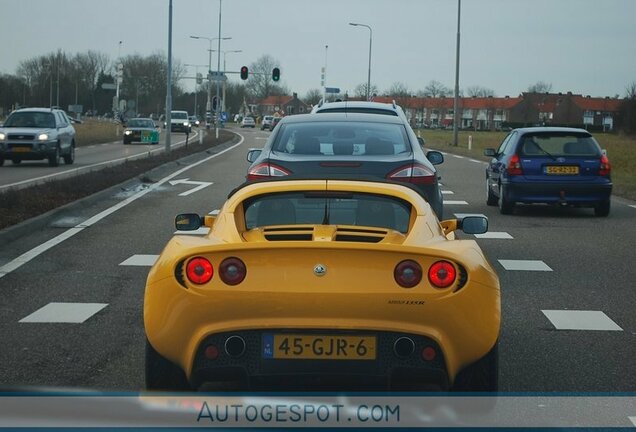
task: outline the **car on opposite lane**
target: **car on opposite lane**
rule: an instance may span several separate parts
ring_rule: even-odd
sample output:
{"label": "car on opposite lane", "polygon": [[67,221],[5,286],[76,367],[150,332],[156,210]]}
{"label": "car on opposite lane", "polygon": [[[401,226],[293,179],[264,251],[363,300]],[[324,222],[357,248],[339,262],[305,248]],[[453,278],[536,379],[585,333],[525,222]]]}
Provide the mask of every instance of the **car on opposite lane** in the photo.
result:
{"label": "car on opposite lane", "polygon": [[141,142],[147,144],[158,144],[160,133],[153,120],[149,118],[134,118],[127,121],[123,137],[123,144],[129,144],[133,142]]}
{"label": "car on opposite lane", "polygon": [[66,164],[73,164],[75,157],[75,130],[64,111],[58,109],[42,108],[25,108],[13,111],[8,117],[0,129],[0,167],[7,158],[15,164],[19,164],[24,160],[38,160],[47,159],[50,166],[57,167],[61,156]]}
{"label": "car on opposite lane", "polygon": [[346,175],[355,178],[372,176],[415,185],[430,204],[439,218],[443,217],[443,199],[435,166],[443,162],[443,155],[436,151],[424,152],[411,128],[400,117],[377,114],[339,113],[327,113],[319,115],[305,114],[284,117],[269,138],[263,149],[253,149],[248,152],[249,165],[247,176],[248,182],[271,177],[286,176],[292,177]]}
{"label": "car on opposite lane", "polygon": [[[190,133],[192,126],[189,120],[188,111],[171,111],[171,123],[170,132],[181,132]],[[164,122],[164,128],[167,128],[167,124],[168,123]]]}
{"label": "car on opposite lane", "polygon": [[490,148],[485,150],[484,154],[493,158],[486,170],[487,205],[498,205],[502,214],[512,214],[516,203],[532,204],[537,203],[583,207],[592,207],[596,215],[603,217],[609,215],[612,186],[611,166],[608,158],[592,135],[584,129],[552,127],[533,127],[514,129],[508,134],[497,150]]}
{"label": "car on opposite lane", "polygon": [[144,299],[144,321],[146,336],[146,388],[153,390],[189,390],[203,387],[242,390],[319,390],[342,391],[350,389],[420,391],[427,389],[470,391],[497,391],[498,368],[497,350],[501,324],[499,280],[475,240],[457,240],[455,230],[475,235],[487,231],[487,219],[481,215],[439,222],[427,203],[412,185],[384,181],[316,180],[281,180],[245,184],[233,191],[217,216],[182,214],[175,218],[176,229],[185,232],[207,226],[210,232],[202,238],[179,234],[170,240],[148,275]]}

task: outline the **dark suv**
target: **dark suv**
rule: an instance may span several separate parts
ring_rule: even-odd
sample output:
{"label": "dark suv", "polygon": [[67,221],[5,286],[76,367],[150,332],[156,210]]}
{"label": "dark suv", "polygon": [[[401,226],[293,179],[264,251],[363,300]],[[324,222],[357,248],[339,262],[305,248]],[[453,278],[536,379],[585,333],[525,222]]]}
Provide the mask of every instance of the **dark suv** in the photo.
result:
{"label": "dark suv", "polygon": [[7,158],[15,164],[19,164],[24,160],[37,160],[48,159],[49,166],[57,166],[61,156],[66,164],[73,164],[75,155],[75,130],[65,112],[57,109],[41,108],[26,108],[13,111],[6,120],[0,129],[0,167]]}

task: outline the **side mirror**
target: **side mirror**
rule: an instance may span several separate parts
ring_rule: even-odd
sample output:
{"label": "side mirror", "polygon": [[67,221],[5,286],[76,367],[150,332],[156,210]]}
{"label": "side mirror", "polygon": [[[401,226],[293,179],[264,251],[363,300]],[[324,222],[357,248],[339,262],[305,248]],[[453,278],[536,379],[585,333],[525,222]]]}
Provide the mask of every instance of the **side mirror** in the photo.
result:
{"label": "side mirror", "polygon": [[203,225],[202,218],[198,214],[192,213],[183,213],[185,214],[180,214],[175,217],[175,228],[179,231],[193,231],[199,229]]}
{"label": "side mirror", "polygon": [[421,147],[424,147],[425,146],[425,142],[424,138],[418,136],[417,139]]}
{"label": "side mirror", "polygon": [[426,154],[427,159],[434,165],[438,165],[443,163],[444,161],[444,157],[442,153],[438,151],[428,151]]}
{"label": "side mirror", "polygon": [[496,150],[492,148],[487,148],[485,149],[484,150],[484,155],[490,157],[496,157]]}
{"label": "side mirror", "polygon": [[481,216],[467,216],[459,221],[458,228],[462,229],[463,232],[467,234],[482,234],[488,232],[488,221],[487,217]]}
{"label": "side mirror", "polygon": [[247,154],[247,161],[250,161],[248,162],[253,163],[259,157],[262,152],[262,149],[250,149]]}

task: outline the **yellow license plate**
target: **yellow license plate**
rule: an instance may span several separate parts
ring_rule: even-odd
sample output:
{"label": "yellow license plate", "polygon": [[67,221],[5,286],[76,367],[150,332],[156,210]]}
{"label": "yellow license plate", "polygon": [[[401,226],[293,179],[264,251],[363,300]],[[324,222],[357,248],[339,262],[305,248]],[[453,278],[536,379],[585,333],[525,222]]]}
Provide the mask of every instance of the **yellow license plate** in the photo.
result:
{"label": "yellow license plate", "polygon": [[286,359],[329,360],[374,360],[376,356],[376,336],[339,336],[331,335],[272,334],[263,336],[263,353],[265,358]]}
{"label": "yellow license plate", "polygon": [[13,152],[22,153],[30,152],[31,150],[31,148],[29,147],[13,147]]}
{"label": "yellow license plate", "polygon": [[547,166],[546,169],[546,174],[559,175],[574,175],[579,174],[579,167],[577,166]]}

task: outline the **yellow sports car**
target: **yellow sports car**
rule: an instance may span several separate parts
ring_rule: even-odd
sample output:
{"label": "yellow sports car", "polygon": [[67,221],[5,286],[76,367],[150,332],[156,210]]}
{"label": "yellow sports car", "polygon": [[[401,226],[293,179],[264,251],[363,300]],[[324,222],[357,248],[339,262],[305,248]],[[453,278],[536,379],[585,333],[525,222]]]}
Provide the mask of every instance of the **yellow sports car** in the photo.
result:
{"label": "yellow sports car", "polygon": [[455,229],[472,235],[487,231],[487,218],[479,216],[439,222],[429,205],[416,190],[407,185],[374,181],[331,180],[284,180],[246,184],[233,191],[217,216],[177,215],[176,228],[184,231],[210,227],[206,236],[176,235],[170,240],[148,275],[144,303],[144,319],[146,335],[146,384],[148,389],[176,390],[201,388],[259,390],[425,390],[493,391],[497,389],[497,349],[500,330],[500,289],[497,275],[475,241],[455,239]]}

